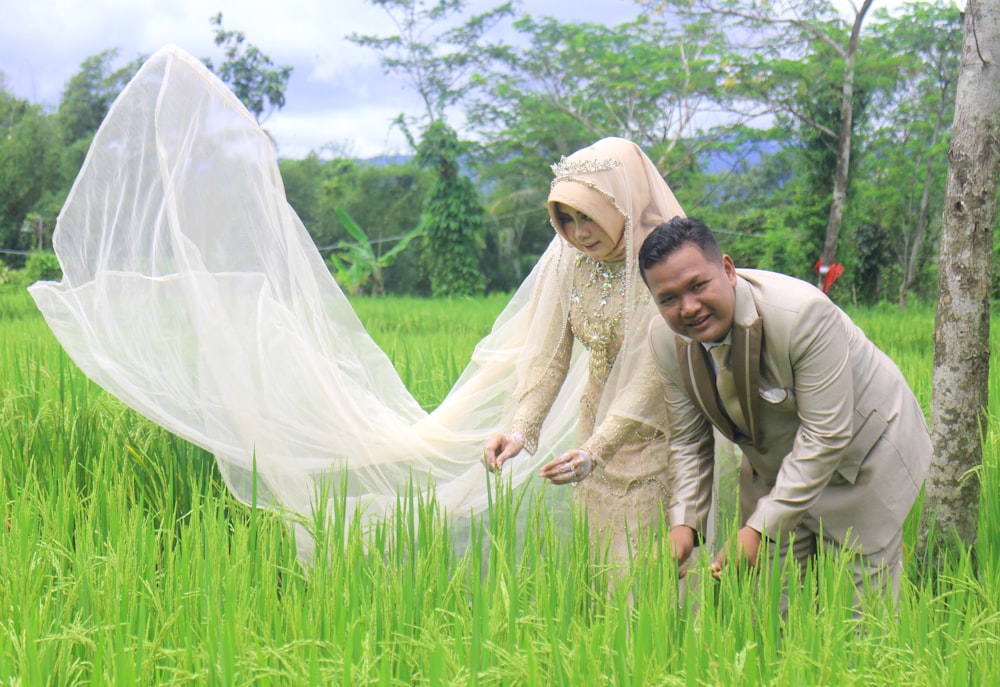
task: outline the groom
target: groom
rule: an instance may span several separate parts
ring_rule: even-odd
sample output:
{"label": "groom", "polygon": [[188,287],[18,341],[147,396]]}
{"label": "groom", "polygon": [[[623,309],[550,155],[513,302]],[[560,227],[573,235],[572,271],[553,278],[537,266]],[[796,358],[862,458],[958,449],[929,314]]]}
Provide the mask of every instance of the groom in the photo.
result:
{"label": "groom", "polygon": [[[772,541],[771,553],[805,562],[823,544],[852,552],[857,601],[866,584],[897,597],[902,561],[902,526],[925,478],[933,449],[923,413],[900,370],[816,287],[783,274],[756,270],[736,270],[731,257],[722,254],[711,230],[699,220],[678,217],[653,229],[638,253],[640,270],[662,317],[651,322],[650,342],[663,384],[669,412],[673,497],[669,511],[671,544],[680,563],[687,559],[706,524],[712,489],[714,428],[739,445],[743,454],[740,479],[740,528],[733,550],[741,562],[756,566],[764,538]],[[719,577],[730,562],[724,547],[712,564]]]}

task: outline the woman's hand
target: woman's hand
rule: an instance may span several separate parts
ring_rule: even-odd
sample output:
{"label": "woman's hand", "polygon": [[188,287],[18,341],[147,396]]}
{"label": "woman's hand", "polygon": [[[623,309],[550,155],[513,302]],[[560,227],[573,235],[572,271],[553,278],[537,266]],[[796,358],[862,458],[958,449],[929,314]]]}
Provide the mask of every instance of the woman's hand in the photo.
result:
{"label": "woman's hand", "polygon": [[542,467],[540,475],[554,484],[563,484],[580,481],[589,475],[593,469],[593,462],[588,452],[581,449],[572,449]]}
{"label": "woman's hand", "polygon": [[525,442],[523,434],[517,431],[507,433],[495,432],[488,437],[485,443],[483,453],[483,462],[487,469],[494,472],[499,472],[504,462],[515,456],[523,449]]}

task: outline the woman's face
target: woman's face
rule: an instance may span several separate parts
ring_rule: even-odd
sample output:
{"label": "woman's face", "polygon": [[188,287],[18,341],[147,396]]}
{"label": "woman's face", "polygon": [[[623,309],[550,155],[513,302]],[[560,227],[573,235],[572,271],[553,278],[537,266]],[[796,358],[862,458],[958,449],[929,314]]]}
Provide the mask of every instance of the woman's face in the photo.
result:
{"label": "woman's face", "polygon": [[571,244],[590,258],[597,260],[602,260],[606,258],[615,250],[616,241],[590,217],[565,204],[555,202],[556,218],[564,235]]}

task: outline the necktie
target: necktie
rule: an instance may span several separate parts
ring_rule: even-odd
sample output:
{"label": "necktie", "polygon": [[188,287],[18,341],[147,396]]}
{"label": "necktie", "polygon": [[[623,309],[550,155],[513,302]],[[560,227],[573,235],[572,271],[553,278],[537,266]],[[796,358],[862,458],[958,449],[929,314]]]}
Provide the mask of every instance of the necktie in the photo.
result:
{"label": "necktie", "polygon": [[730,353],[730,345],[724,344],[715,346],[709,349],[717,367],[716,378],[716,387],[725,412],[741,432],[748,434],[736,390],[734,377],[732,371]]}

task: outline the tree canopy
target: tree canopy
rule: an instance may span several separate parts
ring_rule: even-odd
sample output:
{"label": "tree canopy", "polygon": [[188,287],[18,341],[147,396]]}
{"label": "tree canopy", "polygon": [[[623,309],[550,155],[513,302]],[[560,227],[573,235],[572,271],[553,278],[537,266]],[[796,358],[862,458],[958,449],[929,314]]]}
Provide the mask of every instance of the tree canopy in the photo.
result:
{"label": "tree canopy", "polygon": [[[638,142],[656,163],[687,212],[709,221],[739,264],[777,269],[812,280],[828,234],[839,163],[847,46],[857,28],[856,66],[851,93],[850,153],[836,257],[846,270],[831,296],[866,303],[931,298],[936,291],[937,256],[961,31],[959,11],[942,0],[871,12],[856,26],[833,14],[826,0],[783,0],[764,16],[745,0],[666,0],[643,2],[637,19],[617,26],[567,22],[549,16],[520,14],[510,2],[473,14],[464,0],[371,0],[393,20],[389,32],[351,39],[378,52],[384,71],[408,84],[423,100],[425,112],[397,120],[412,137],[412,156],[389,161],[363,161],[319,151],[303,158],[279,161],[288,197],[326,257],[335,245],[353,240],[335,209],[339,207],[369,236],[375,257],[428,216],[464,208],[470,266],[482,281],[476,288],[510,290],[521,280],[552,236],[545,210],[551,163],[602,136],[625,136]],[[0,80],[0,249],[18,252],[48,244],[55,218],[95,131],[115,96],[141,63],[142,55],[126,62],[111,48],[87,59],[67,83],[59,107],[53,112],[10,95]],[[290,67],[279,67],[241,32],[223,28],[221,13],[210,21],[225,60],[214,66],[259,120],[283,105]],[[427,237],[399,253],[381,276],[387,292],[432,294],[433,254],[420,248]],[[441,166],[418,153],[425,137],[448,130],[454,133],[454,179],[442,180]]]}

